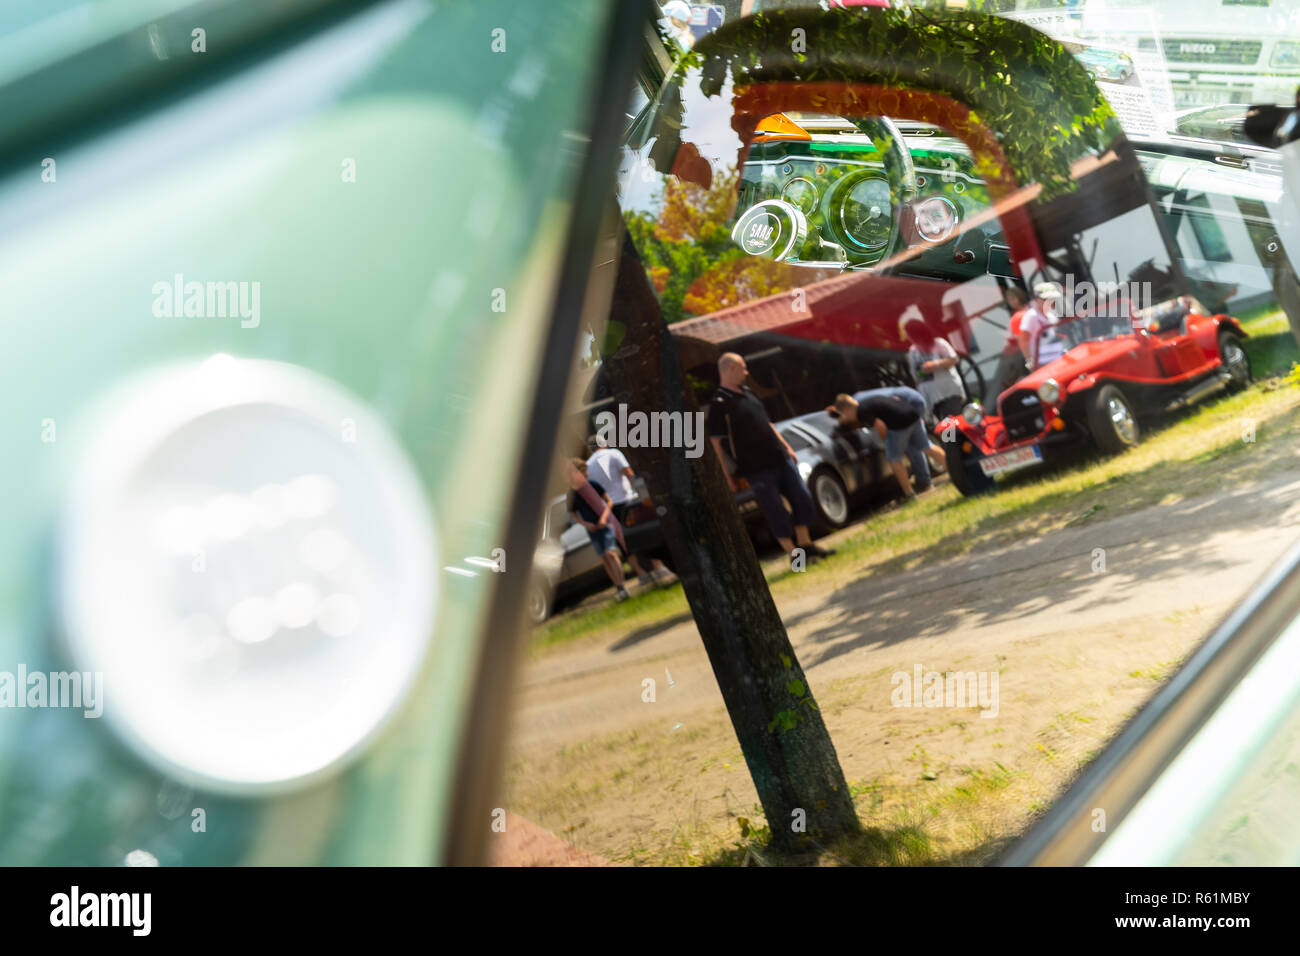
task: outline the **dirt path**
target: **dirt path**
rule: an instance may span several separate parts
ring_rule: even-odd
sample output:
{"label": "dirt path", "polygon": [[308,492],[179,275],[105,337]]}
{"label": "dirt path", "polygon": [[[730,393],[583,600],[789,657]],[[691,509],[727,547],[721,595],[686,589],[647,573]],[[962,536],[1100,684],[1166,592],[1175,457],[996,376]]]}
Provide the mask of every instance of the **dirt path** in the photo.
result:
{"label": "dirt path", "polygon": [[[867,802],[867,822],[898,824],[921,807],[960,797],[1004,772],[1013,799],[927,823],[929,836],[951,851],[984,845],[1018,829],[1066,783],[1081,761],[1102,744],[1300,535],[1299,470],[1216,494],[1067,529],[1008,548],[935,563],[898,575],[869,574],[854,566],[808,578],[809,588],[778,601],[795,648],[821,705],[847,777]],[[516,711],[507,805],[586,849],[616,860],[663,859],[665,845],[679,846],[678,861],[736,827],[730,818],[753,813],[756,800],[694,624],[677,619],[632,634],[589,638],[553,650],[528,664]],[[997,672],[998,709],[893,707],[891,674],[913,672],[922,669]],[[655,680],[655,702],[642,700],[645,678]]]}

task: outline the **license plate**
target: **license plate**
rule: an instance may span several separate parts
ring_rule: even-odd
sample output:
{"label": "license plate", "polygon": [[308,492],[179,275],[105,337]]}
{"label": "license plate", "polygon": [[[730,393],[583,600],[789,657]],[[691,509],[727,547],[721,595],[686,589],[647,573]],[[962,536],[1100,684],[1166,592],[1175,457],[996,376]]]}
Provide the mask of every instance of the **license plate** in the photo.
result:
{"label": "license plate", "polygon": [[1038,446],[1033,445],[1003,453],[991,455],[980,460],[979,464],[984,474],[988,476],[1011,471],[1039,463],[1042,459],[1042,453]]}

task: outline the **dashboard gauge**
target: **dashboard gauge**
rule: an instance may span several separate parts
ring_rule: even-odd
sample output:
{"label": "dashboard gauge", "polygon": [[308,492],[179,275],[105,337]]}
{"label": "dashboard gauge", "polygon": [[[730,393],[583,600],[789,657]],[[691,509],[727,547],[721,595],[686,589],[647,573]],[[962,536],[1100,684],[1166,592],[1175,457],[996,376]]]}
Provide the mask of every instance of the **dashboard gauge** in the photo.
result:
{"label": "dashboard gauge", "polygon": [[746,254],[783,261],[797,256],[807,237],[807,224],[805,216],[798,208],[783,200],[767,200],[752,207],[739,217],[732,231],[731,238]]}
{"label": "dashboard gauge", "polygon": [[784,200],[802,211],[806,216],[811,214],[816,208],[818,196],[818,191],[815,185],[807,179],[797,178],[790,181],[785,187],[781,195]]}
{"label": "dashboard gauge", "polygon": [[878,250],[888,243],[893,230],[893,219],[889,183],[886,179],[873,177],[860,180],[848,189],[840,208],[840,223],[846,238],[854,245],[863,249]]}
{"label": "dashboard gauge", "polygon": [[913,207],[917,231],[926,242],[940,242],[952,235],[958,223],[958,212],[954,204],[946,198],[936,196],[922,200]]}

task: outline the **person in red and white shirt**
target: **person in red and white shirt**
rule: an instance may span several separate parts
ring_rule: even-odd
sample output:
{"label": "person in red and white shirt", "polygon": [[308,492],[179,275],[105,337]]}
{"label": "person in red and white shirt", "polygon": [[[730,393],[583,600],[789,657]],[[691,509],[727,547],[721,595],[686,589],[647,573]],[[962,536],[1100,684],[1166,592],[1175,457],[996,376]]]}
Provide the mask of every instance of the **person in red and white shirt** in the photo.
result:
{"label": "person in red and white shirt", "polygon": [[1059,284],[1052,282],[1044,282],[1034,286],[1034,298],[1021,321],[1019,336],[1020,346],[1028,367],[1032,371],[1063,355],[1065,351],[1065,342],[1056,332],[1058,310],[1063,299],[1063,293]]}
{"label": "person in red and white shirt", "polygon": [[1020,342],[1020,327],[1028,308],[1029,296],[1019,285],[1010,285],[1003,291],[1003,299],[1010,316],[1007,335],[995,370],[988,382],[983,404],[986,408],[995,409],[1001,393],[1027,374],[1026,361]]}

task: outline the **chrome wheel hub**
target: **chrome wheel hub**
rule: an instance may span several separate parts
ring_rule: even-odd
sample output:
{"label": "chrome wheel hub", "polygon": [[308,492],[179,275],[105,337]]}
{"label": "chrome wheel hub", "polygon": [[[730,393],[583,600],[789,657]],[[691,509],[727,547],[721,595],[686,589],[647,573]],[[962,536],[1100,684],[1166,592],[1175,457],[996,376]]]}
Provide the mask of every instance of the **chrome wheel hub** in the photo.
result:
{"label": "chrome wheel hub", "polygon": [[1130,409],[1124,401],[1116,397],[1108,399],[1107,408],[1108,415],[1117,434],[1126,444],[1136,444],[1136,425]]}
{"label": "chrome wheel hub", "polygon": [[1226,366],[1233,379],[1241,383],[1247,382],[1249,377],[1249,368],[1247,356],[1242,348],[1234,342],[1225,346],[1223,359]]}
{"label": "chrome wheel hub", "polygon": [[835,481],[828,477],[822,477],[817,482],[817,500],[824,514],[832,521],[836,523],[842,523],[847,517],[847,502]]}

